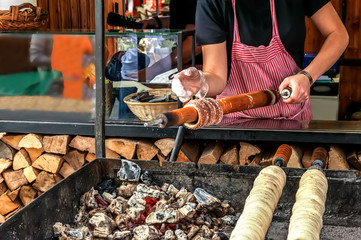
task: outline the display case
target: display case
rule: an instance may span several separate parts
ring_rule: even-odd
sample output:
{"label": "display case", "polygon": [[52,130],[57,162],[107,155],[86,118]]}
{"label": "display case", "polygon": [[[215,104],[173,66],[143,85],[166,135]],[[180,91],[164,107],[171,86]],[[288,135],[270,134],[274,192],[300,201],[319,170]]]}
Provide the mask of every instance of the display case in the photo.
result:
{"label": "display case", "polygon": [[[15,120],[51,122],[94,122],[95,114],[95,33],[89,32],[2,32],[0,36],[1,55],[0,60],[0,111],[2,120]],[[104,57],[105,67],[102,71],[105,75],[106,101],[106,117],[110,120],[118,120],[125,117],[118,111],[123,104],[123,98],[137,90],[169,86],[169,79],[165,80],[164,73],[169,72],[169,75],[178,71],[179,66],[170,57],[177,56],[179,43],[185,36],[194,34],[194,31],[160,30],[127,30],[108,32],[105,35],[104,49],[105,53]],[[119,91],[124,88],[131,89],[131,91]],[[133,114],[131,120],[137,119]]]}

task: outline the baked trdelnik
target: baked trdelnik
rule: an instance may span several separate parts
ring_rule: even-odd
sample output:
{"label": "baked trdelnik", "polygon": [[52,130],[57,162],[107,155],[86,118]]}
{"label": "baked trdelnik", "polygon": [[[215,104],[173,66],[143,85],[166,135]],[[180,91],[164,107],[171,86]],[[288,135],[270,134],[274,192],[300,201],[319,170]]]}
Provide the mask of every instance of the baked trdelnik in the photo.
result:
{"label": "baked trdelnik", "polygon": [[305,172],[301,178],[298,190],[296,194],[296,201],[293,207],[289,227],[288,240],[318,240],[323,224],[322,218],[325,210],[325,204],[328,186],[327,180],[324,174],[320,171],[316,169],[310,169]]}
{"label": "baked trdelnik", "polygon": [[272,165],[261,170],[254,182],[252,190],[246,200],[242,214],[238,220],[236,226],[231,235],[230,239],[233,240],[249,239],[256,240],[264,240],[264,239],[272,221],[273,213],[276,207],[286,182],[286,175],[281,167]]}

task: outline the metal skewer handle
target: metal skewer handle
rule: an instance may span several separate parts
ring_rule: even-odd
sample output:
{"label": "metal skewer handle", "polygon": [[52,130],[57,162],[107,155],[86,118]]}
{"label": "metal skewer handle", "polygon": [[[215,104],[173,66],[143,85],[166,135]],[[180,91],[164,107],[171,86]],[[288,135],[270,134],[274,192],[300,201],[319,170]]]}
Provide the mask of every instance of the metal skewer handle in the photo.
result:
{"label": "metal skewer handle", "polygon": [[163,120],[161,119],[157,119],[152,121],[146,122],[144,123],[144,127],[154,126],[159,125],[163,123]]}
{"label": "metal skewer handle", "polygon": [[292,89],[289,87],[288,87],[284,89],[280,92],[280,94],[283,99],[287,99],[291,96],[292,92]]}

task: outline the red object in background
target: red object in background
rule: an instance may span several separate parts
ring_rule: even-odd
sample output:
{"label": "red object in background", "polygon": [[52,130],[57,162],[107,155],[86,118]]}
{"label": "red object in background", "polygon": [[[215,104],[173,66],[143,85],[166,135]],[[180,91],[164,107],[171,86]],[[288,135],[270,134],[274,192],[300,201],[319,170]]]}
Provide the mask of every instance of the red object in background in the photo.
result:
{"label": "red object in background", "polygon": [[[158,0],[158,8],[161,9],[162,5],[162,0]],[[153,0],[153,2],[152,9],[156,9],[156,0]]]}
{"label": "red object in background", "polygon": [[[146,5],[150,6],[152,11],[156,11],[156,0],[145,0],[144,3]],[[158,6],[160,10],[162,6],[162,0],[158,0]]]}
{"label": "red object in background", "polygon": [[141,6],[141,0],[134,0],[134,7]]}

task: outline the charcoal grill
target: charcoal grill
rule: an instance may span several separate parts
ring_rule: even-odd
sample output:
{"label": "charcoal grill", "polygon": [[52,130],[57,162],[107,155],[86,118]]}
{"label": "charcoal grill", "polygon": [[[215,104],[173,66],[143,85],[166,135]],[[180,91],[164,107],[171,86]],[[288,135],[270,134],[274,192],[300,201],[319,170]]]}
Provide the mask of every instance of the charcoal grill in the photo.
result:
{"label": "charcoal grill", "polygon": [[[121,160],[109,159],[97,159],[68,177],[40,196],[0,226],[0,240],[20,239],[29,240],[52,239],[52,227],[55,222],[59,222],[71,224],[77,211],[81,195],[107,178],[115,178],[116,170],[121,167]],[[202,165],[198,167],[194,164],[173,162],[164,162],[161,168],[156,161],[134,161],[144,170],[150,171],[158,183],[172,183],[178,188],[185,187],[192,192],[197,186],[203,188],[222,200],[228,199],[237,211],[241,211],[245,201],[252,187],[254,179],[258,174],[262,167],[252,166],[241,166],[235,171],[231,165]],[[321,239],[346,239],[351,240],[360,238],[361,232],[361,182],[354,171],[343,171],[325,170],[329,184],[324,219],[324,226],[321,233]],[[267,239],[286,239],[289,219],[294,202],[299,180],[306,169],[283,168],[287,175],[287,183],[274,215],[273,221],[267,235]]]}

